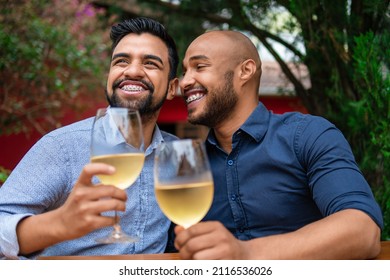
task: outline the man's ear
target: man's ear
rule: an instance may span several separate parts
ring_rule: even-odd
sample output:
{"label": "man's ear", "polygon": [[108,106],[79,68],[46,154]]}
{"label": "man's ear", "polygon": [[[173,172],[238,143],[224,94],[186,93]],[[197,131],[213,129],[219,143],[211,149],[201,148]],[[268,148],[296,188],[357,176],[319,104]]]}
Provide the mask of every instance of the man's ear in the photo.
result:
{"label": "man's ear", "polygon": [[245,83],[251,79],[256,72],[256,65],[255,61],[251,59],[248,59],[241,63],[240,72],[240,78],[243,83]]}
{"label": "man's ear", "polygon": [[176,95],[178,91],[179,87],[179,82],[178,78],[175,78],[170,81],[169,82],[168,93],[166,99],[168,100],[172,100]]}

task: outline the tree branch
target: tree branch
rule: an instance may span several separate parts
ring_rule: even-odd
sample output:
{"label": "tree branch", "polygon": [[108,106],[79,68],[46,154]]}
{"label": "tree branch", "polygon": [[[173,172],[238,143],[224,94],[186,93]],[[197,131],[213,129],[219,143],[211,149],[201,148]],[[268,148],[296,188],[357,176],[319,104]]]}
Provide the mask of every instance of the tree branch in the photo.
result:
{"label": "tree branch", "polygon": [[307,94],[307,91],[303,85],[302,82],[297,79],[288,66],[267,40],[267,36],[264,36],[264,31],[258,28],[251,22],[250,22],[248,18],[244,13],[241,6],[240,1],[236,0],[233,0],[228,2],[232,5],[231,8],[235,11],[238,18],[238,22],[241,22],[242,28],[249,31],[259,39],[267,50],[268,50],[278,63],[280,66],[283,72],[293,85],[299,97]]}

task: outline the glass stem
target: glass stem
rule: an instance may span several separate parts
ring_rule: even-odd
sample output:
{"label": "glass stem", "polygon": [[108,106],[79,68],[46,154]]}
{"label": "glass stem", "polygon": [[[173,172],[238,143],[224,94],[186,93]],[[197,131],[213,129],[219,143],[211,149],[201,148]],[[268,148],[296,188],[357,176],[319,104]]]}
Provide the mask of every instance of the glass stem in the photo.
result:
{"label": "glass stem", "polygon": [[114,222],[114,226],[113,224],[114,230],[114,235],[117,239],[118,238],[121,236],[121,228],[119,222],[119,217],[117,213],[117,211],[115,211]]}

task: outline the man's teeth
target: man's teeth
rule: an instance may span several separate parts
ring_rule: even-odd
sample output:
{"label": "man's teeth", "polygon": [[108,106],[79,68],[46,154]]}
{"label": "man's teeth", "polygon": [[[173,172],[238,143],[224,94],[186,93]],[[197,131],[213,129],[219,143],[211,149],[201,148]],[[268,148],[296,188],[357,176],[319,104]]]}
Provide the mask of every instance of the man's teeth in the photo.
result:
{"label": "man's teeth", "polygon": [[195,94],[188,97],[186,101],[187,104],[199,99],[203,97],[204,95],[205,94],[197,93],[199,94]]}
{"label": "man's teeth", "polygon": [[135,85],[126,85],[121,88],[121,89],[125,91],[143,91],[144,89],[143,87]]}

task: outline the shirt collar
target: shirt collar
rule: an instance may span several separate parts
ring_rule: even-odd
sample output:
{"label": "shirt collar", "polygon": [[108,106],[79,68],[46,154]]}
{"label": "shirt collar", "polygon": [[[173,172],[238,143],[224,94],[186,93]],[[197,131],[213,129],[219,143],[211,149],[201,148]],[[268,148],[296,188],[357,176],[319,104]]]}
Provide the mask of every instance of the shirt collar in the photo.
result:
{"label": "shirt collar", "polygon": [[[245,132],[259,143],[266,133],[267,132],[271,113],[260,101],[258,105],[249,117],[244,123],[234,134],[234,135],[241,131]],[[215,137],[214,131],[215,130],[211,129],[208,134],[207,141],[208,142],[213,145],[217,145],[217,141]]]}
{"label": "shirt collar", "polygon": [[263,138],[267,132],[270,119],[270,116],[271,112],[261,103],[259,103],[259,104],[249,117],[240,128],[239,130],[241,130],[245,132],[249,135],[253,137],[257,142],[260,142]]}
{"label": "shirt collar", "polygon": [[149,155],[150,154],[157,148],[159,144],[165,141],[162,135],[161,131],[157,125],[155,125],[155,128],[152,136],[152,140],[150,145],[149,146],[146,150],[145,153],[145,155]]}

